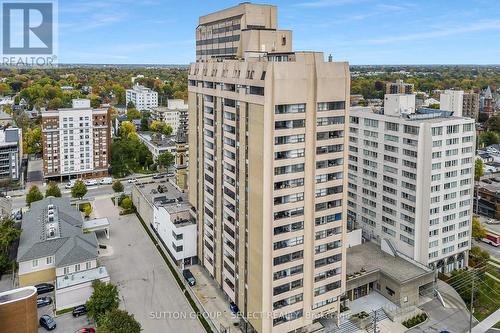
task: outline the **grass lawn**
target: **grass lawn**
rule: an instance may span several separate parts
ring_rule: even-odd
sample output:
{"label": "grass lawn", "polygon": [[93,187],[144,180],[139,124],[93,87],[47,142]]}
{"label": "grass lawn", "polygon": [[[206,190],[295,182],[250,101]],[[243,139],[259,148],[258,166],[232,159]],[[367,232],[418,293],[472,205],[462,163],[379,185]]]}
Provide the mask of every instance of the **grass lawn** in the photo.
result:
{"label": "grass lawn", "polygon": [[[478,286],[478,290],[475,295],[474,307],[475,309],[474,313],[474,317],[480,321],[486,318],[500,307],[500,296],[497,295],[500,294],[500,283],[488,276],[484,275],[481,279],[482,281]],[[493,327],[500,328],[500,322]]]}

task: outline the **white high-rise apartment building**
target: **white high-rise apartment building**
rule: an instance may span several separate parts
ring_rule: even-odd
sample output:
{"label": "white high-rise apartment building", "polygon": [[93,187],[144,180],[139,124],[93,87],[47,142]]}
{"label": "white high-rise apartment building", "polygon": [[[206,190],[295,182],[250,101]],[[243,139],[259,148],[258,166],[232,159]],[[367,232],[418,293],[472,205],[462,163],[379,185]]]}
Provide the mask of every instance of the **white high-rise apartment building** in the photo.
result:
{"label": "white high-rise apartment building", "polygon": [[464,91],[456,90],[446,90],[440,94],[440,110],[450,111],[454,112],[454,116],[458,117],[462,117],[463,105]]}
{"label": "white high-rise apartment building", "polygon": [[351,108],[350,115],[348,202],[348,219],[358,227],[362,228],[364,237],[380,244],[382,248],[394,252],[444,272],[466,266],[471,241],[471,229],[474,165],[475,132],[473,119],[452,116],[451,112],[428,109],[422,109],[413,114],[400,116],[373,113],[370,108]]}
{"label": "white high-rise apartment building", "polygon": [[126,89],[126,104],[128,105],[129,102],[132,102],[138,110],[149,110],[153,108],[158,107],[158,93],[146,87],[139,85],[134,85],[132,89]]}
{"label": "white high-rise apartment building", "polygon": [[180,128],[184,133],[187,133],[188,115],[188,106],[186,102],[182,99],[168,99],[166,107],[162,106],[153,109],[151,114],[154,119],[162,121],[170,125],[173,130],[172,134],[175,135]]}

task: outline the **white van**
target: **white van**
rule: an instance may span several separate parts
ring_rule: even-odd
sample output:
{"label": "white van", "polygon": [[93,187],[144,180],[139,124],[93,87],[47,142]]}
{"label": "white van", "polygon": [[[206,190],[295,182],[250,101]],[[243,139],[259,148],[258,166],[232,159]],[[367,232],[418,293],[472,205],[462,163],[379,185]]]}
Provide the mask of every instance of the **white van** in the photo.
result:
{"label": "white van", "polygon": [[106,177],[102,179],[101,178],[100,184],[103,185],[108,185],[113,183],[111,182],[113,182],[111,177]]}
{"label": "white van", "polygon": [[96,179],[87,179],[89,180],[85,180],[85,185],[88,186],[98,185],[98,183]]}

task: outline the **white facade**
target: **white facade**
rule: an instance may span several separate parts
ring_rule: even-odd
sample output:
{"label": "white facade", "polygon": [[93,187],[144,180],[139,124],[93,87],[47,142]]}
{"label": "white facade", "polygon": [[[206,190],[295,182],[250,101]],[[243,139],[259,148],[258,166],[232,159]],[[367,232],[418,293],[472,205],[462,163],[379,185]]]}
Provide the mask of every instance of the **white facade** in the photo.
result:
{"label": "white facade", "polygon": [[405,114],[410,114],[415,112],[415,94],[386,94],[384,98],[384,114],[389,115],[399,116]]}
{"label": "white facade", "polygon": [[463,98],[464,92],[457,90],[446,90],[440,94],[440,109],[442,110],[455,112],[454,113],[455,116],[460,117],[462,116],[463,104]]}
{"label": "white facade", "polygon": [[195,257],[197,254],[197,226],[189,212],[189,208],[184,207],[177,210],[176,204],[167,208],[162,206],[158,207],[154,206],[154,218],[153,225],[155,229],[173,257],[178,261],[187,258]]}
{"label": "white facade", "polygon": [[422,114],[400,117],[373,113],[367,108],[352,108],[350,120],[348,205],[348,218],[363,229],[363,236],[382,244],[386,239],[400,253],[425,265],[447,271],[462,267],[466,264],[468,251],[470,247],[474,166],[475,131],[473,119],[452,117],[443,113]]}
{"label": "white facade", "polygon": [[109,163],[108,157],[109,137],[109,130],[107,119],[109,110],[105,108],[93,109],[90,105],[90,99],[73,99],[71,108],[44,111],[42,115],[42,127],[44,146],[44,173],[46,177],[78,175],[86,174],[103,175],[107,174]]}
{"label": "white facade", "polygon": [[188,105],[184,100],[180,99],[176,99],[172,100],[167,100],[167,107],[159,107],[154,109],[152,113],[154,118],[170,125],[173,130],[172,134],[175,135],[181,126],[184,128],[185,132],[187,132],[187,121]]}
{"label": "white facade", "polygon": [[149,110],[158,107],[158,93],[150,89],[143,86],[138,85],[134,85],[133,89],[126,89],[126,103],[132,102],[138,110]]}

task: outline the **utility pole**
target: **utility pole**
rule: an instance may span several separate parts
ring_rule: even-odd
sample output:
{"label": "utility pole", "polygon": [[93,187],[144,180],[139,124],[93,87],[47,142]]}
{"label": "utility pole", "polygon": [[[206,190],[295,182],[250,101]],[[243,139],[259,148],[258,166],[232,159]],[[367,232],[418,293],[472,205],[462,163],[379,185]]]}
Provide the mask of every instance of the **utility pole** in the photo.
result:
{"label": "utility pole", "polygon": [[473,269],[472,274],[472,278],[471,297],[470,309],[469,326],[469,333],[473,332],[472,331],[472,325],[474,306],[473,308],[474,297],[475,279],[475,272]]}
{"label": "utility pole", "polygon": [[373,333],[378,333],[377,326],[377,315],[376,311],[373,311],[374,319],[374,324],[373,322],[374,328]]}

